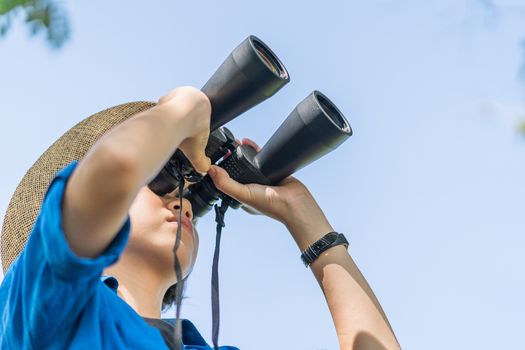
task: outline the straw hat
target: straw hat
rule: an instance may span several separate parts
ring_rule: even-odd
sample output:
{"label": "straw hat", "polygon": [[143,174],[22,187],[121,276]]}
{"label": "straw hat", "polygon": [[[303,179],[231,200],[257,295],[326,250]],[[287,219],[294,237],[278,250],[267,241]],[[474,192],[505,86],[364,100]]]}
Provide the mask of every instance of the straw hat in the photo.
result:
{"label": "straw hat", "polygon": [[7,209],[2,227],[0,244],[3,270],[5,273],[24,248],[29,235],[33,227],[40,210],[47,188],[58,171],[74,160],[81,160],[89,149],[103,134],[114,126],[124,121],[135,114],[153,107],[156,103],[148,102],[132,102],[106,109],[83,120],[69,130],[51,145],[38,159],[26,173],[17,187],[11,199]]}

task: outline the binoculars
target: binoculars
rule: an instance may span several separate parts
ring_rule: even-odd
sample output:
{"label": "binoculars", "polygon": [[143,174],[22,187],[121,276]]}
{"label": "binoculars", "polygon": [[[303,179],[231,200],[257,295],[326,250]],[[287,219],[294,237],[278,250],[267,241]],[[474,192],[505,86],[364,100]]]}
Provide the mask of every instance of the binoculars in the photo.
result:
{"label": "binoculars", "polygon": [[[255,183],[267,185],[274,185],[293,173],[335,149],[352,135],[352,130],[347,120],[340,110],[322,92],[314,91],[299,103],[259,152],[247,145],[238,144],[232,132],[223,125],[253,107],[272,96],[290,81],[289,73],[280,60],[267,45],[255,36],[250,36],[234,49],[201,90],[210,100],[212,109],[210,125],[210,136],[205,151],[212,163],[226,170],[231,177],[242,184]],[[181,181],[186,180],[192,184],[181,194],[191,202],[194,217],[201,217],[207,213],[218,199],[230,199],[230,207],[238,208],[241,204],[227,196],[216,188],[209,176],[203,176],[196,172],[189,161],[179,149],[172,156],[160,172],[148,185],[153,192],[160,196],[173,191]]]}

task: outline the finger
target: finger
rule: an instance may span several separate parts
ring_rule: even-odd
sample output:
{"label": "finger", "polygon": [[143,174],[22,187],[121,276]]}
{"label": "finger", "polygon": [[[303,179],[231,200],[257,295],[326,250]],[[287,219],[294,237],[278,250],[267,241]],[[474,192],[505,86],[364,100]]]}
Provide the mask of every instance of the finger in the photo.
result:
{"label": "finger", "polygon": [[252,147],[258,152],[260,152],[261,148],[253,141],[247,138],[243,138],[242,140],[242,144],[244,145],[248,145]]}
{"label": "finger", "polygon": [[204,151],[200,147],[196,152],[194,148],[190,148],[189,150],[184,149],[183,152],[186,157],[190,162],[194,170],[201,174],[205,174],[208,172],[211,165],[211,159],[205,155]]}
{"label": "finger", "polygon": [[203,154],[198,158],[199,159],[193,162],[196,164],[192,164],[195,170],[201,174],[206,174],[209,170],[211,166],[211,159]]}
{"label": "finger", "polygon": [[211,166],[211,159],[205,155],[205,149],[208,139],[207,137],[200,137],[198,138],[189,138],[184,141],[179,147],[188,159],[190,160],[191,164],[196,171],[202,174],[206,174]]}
{"label": "finger", "polygon": [[208,173],[215,185],[219,190],[232,197],[238,201],[245,203],[249,203],[253,200],[253,195],[250,190],[249,187],[238,182],[231,178],[227,172],[223,169],[215,165],[212,165]]}

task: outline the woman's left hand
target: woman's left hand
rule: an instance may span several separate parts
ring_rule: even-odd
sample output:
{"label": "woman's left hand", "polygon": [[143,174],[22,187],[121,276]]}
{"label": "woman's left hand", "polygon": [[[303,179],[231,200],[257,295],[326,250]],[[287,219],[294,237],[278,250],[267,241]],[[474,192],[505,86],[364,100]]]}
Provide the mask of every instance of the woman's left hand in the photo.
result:
{"label": "woman's left hand", "polygon": [[[242,184],[231,178],[225,170],[213,164],[208,173],[218,189],[228,195],[247,206],[247,211],[254,210],[277,220],[286,225],[298,243],[310,241],[316,239],[330,231],[331,227],[319,206],[305,185],[291,175],[275,186],[270,186],[252,183],[248,184]],[[248,139],[243,139],[242,144],[251,146],[259,152],[260,147]]]}
{"label": "woman's left hand", "polygon": [[[218,189],[236,200],[242,203],[245,208],[248,212],[261,213],[282,222],[284,222],[288,199],[296,197],[302,193],[307,193],[308,191],[304,185],[294,178],[290,176],[285,179],[277,186],[267,186],[254,183],[246,184],[242,184],[231,178],[227,172],[222,168],[214,165],[211,166],[209,174],[215,185]],[[250,146],[259,152],[260,148],[254,141],[244,138],[239,144]]]}

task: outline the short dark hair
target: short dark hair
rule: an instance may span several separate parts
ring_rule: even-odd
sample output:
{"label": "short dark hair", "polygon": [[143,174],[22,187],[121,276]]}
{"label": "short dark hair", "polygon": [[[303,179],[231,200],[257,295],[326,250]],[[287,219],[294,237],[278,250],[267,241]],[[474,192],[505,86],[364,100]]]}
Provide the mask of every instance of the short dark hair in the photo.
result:
{"label": "short dark hair", "polygon": [[[177,282],[168,288],[163,298],[161,309],[162,313],[163,312],[167,310],[175,304],[176,292],[175,294]],[[183,280],[184,284],[182,294],[182,299],[186,299],[185,293],[187,285],[187,281],[189,274]],[[192,219],[192,223],[195,228],[199,220],[198,219],[199,217],[193,217]]]}
{"label": "short dark hair", "polygon": [[[177,283],[176,283],[171,286],[168,289],[165,294],[163,298],[161,310],[162,312],[166,311],[170,308],[175,305],[176,293],[176,289]],[[182,280],[184,284],[183,286],[182,295],[182,299],[186,299],[185,292],[187,285],[187,277]]]}

